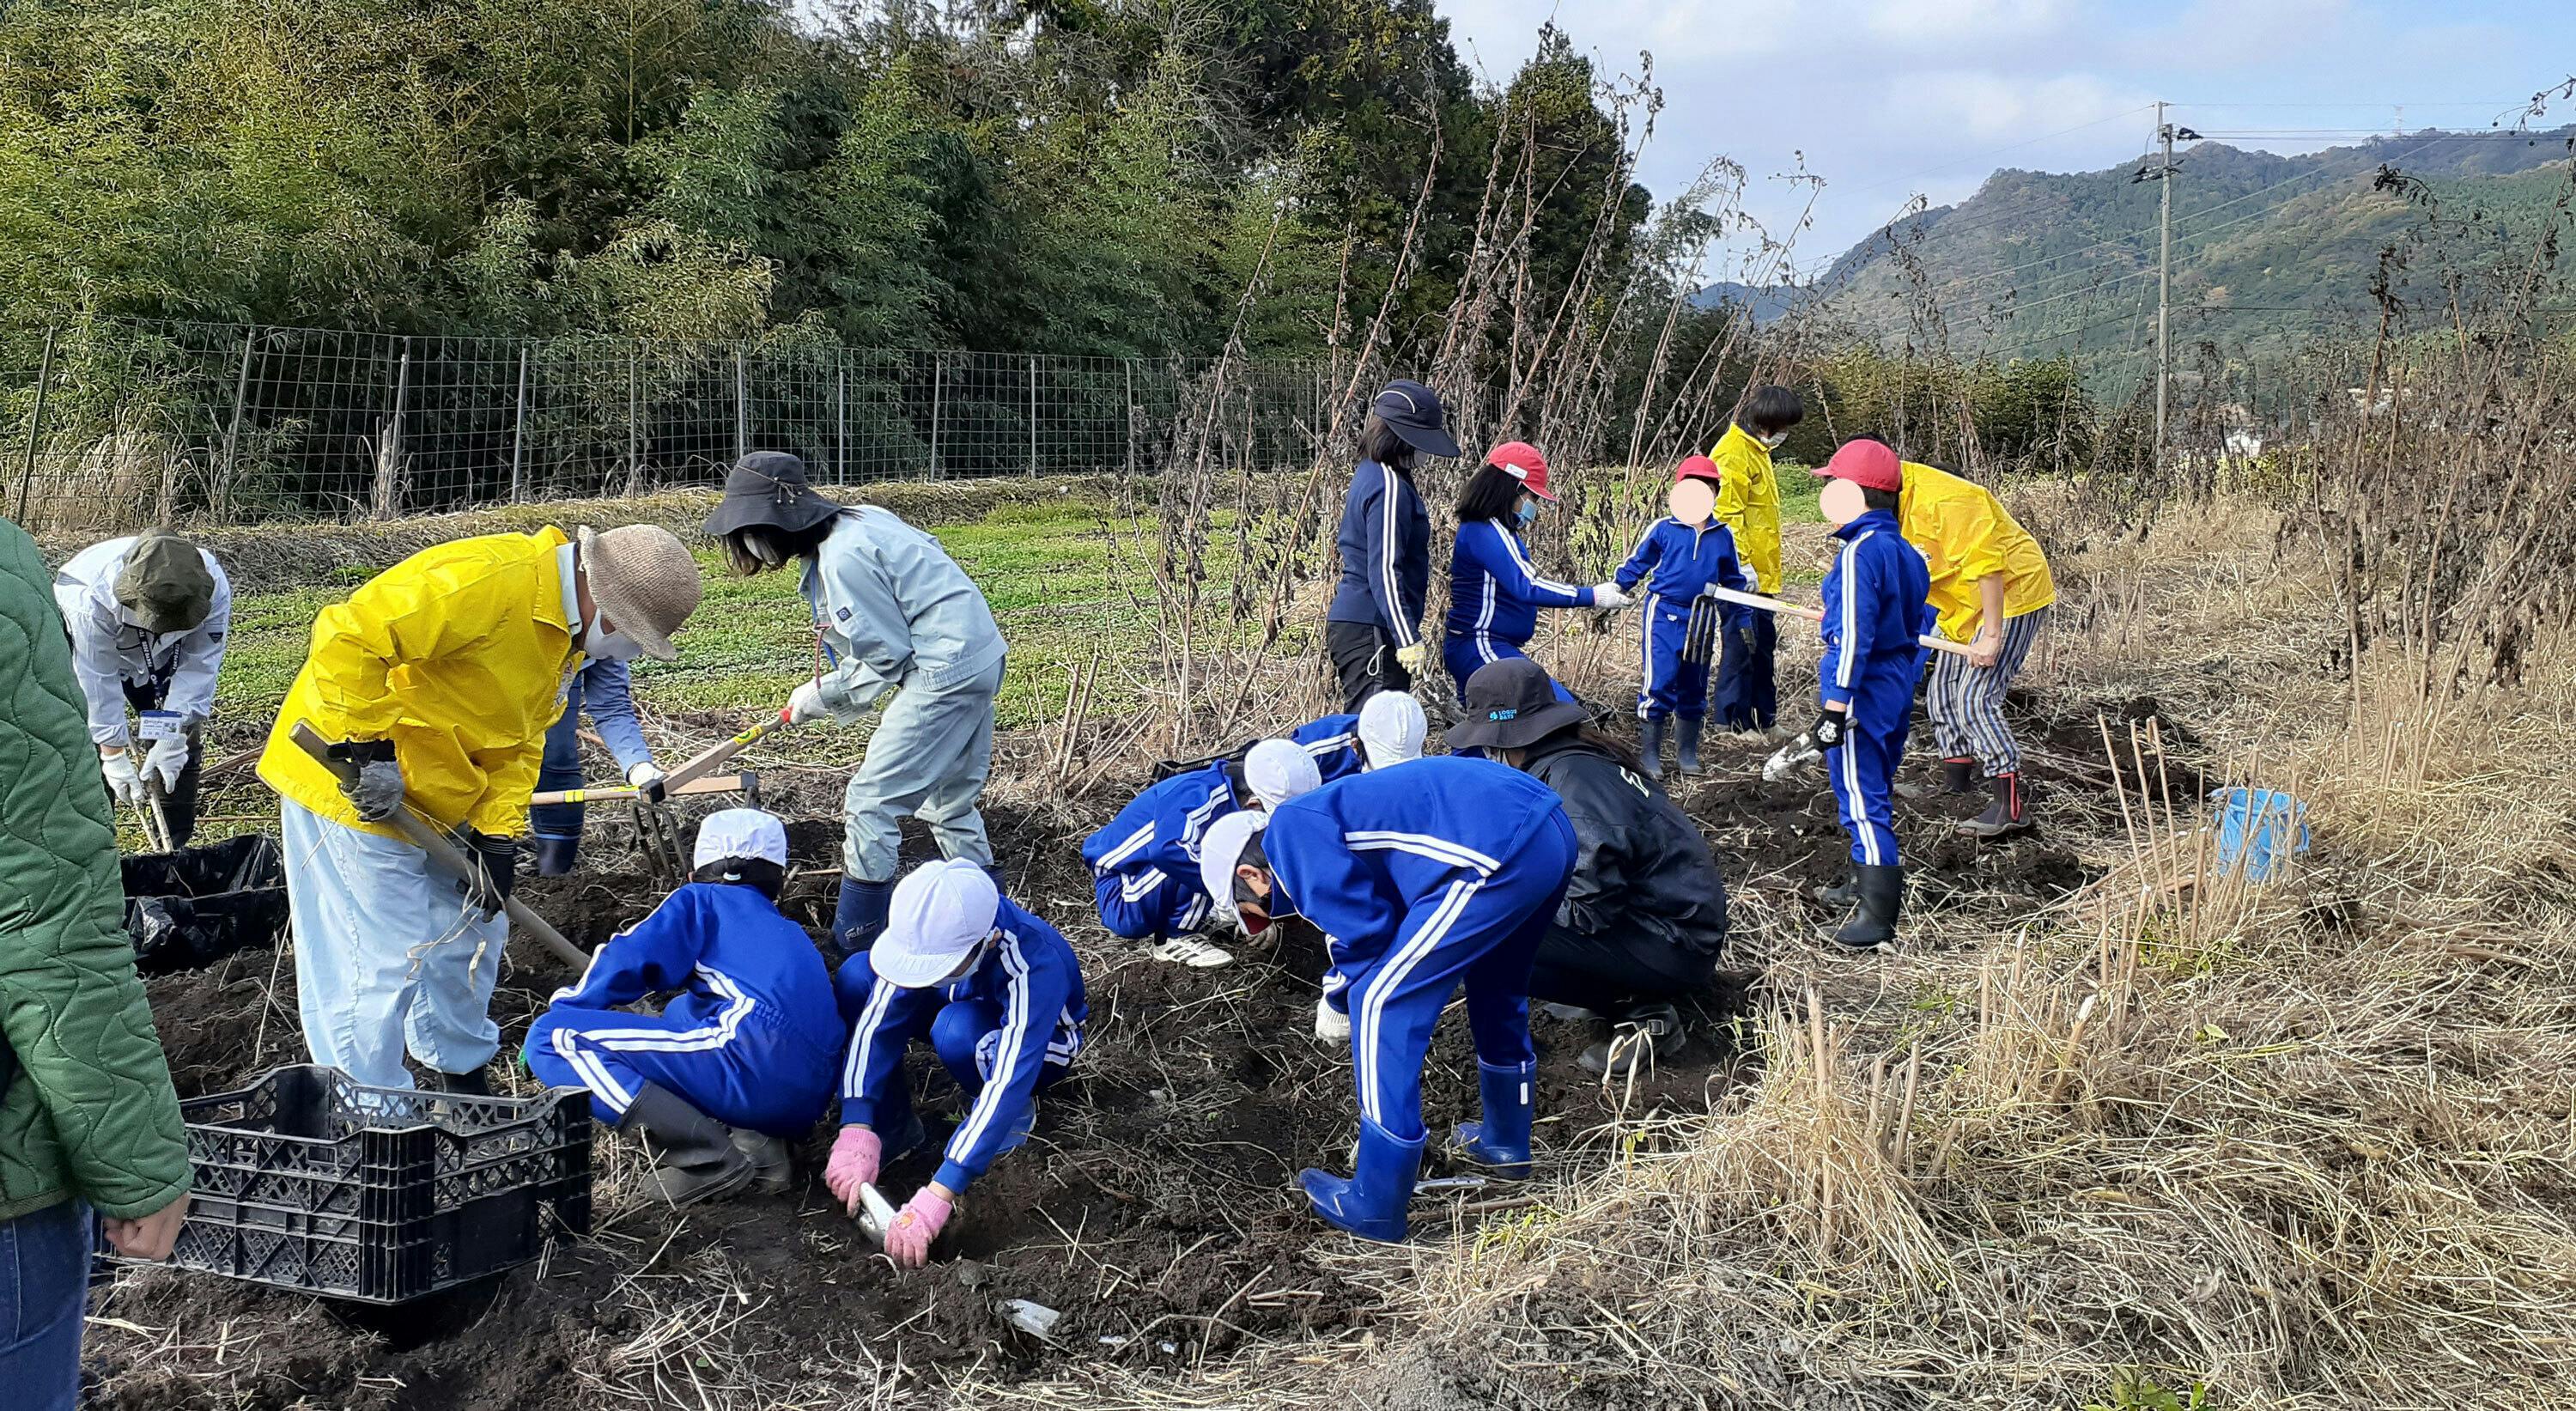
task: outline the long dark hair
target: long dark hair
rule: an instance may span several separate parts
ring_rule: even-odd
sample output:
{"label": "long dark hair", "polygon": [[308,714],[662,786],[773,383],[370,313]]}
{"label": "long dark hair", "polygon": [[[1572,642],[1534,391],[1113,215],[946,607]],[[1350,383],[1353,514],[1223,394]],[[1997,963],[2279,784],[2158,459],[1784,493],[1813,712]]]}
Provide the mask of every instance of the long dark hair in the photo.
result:
{"label": "long dark hair", "polygon": [[1577,724],[1564,727],[1532,743],[1532,750],[1540,745],[1564,740],[1570,736],[1575,746],[1589,749],[1606,757],[1633,773],[1651,780],[1653,776],[1634,749],[1624,742],[1588,724]]}
{"label": "long dark hair", "polygon": [[1363,459],[1376,462],[1399,474],[1409,476],[1414,469],[1418,455],[1416,449],[1402,438],[1378,413],[1373,411],[1368,414],[1360,435],[1360,452]]}
{"label": "long dark hair", "polygon": [[752,576],[786,564],[815,552],[839,521],[836,514],[802,530],[788,530],[772,525],[750,525],[727,532],[720,540],[729,566],[737,575]]}
{"label": "long dark hair", "polygon": [[1499,466],[1488,464],[1478,470],[1463,489],[1455,505],[1456,518],[1460,524],[1488,521],[1502,522],[1508,520],[1525,488],[1521,481]]}

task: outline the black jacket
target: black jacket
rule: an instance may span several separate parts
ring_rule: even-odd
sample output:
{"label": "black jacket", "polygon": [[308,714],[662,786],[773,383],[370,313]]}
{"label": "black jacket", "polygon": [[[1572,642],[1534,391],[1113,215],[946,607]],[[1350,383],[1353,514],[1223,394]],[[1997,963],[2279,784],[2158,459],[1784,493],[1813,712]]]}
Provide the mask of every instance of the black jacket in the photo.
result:
{"label": "black jacket", "polygon": [[1650,937],[1709,958],[1717,956],[1726,938],[1727,901],[1724,884],[1707,843],[1694,823],[1656,785],[1634,773],[1603,752],[1568,732],[1534,744],[1522,767],[1559,794],[1577,837],[1578,857],[1557,922],[1572,931]]}

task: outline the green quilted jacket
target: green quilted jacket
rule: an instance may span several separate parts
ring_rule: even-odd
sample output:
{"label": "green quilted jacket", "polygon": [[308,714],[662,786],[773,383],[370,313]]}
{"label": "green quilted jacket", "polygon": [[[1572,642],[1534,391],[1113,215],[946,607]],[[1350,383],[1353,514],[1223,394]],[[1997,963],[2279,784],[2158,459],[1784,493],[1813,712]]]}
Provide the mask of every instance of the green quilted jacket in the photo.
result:
{"label": "green quilted jacket", "polygon": [[134,1218],[160,1211],[189,1189],[191,1173],[177,1101],[122,923],[121,883],[108,804],[47,570],[32,539],[15,524],[0,518],[0,1025],[17,1070],[0,1102],[0,1221],[80,1196],[107,1217]]}

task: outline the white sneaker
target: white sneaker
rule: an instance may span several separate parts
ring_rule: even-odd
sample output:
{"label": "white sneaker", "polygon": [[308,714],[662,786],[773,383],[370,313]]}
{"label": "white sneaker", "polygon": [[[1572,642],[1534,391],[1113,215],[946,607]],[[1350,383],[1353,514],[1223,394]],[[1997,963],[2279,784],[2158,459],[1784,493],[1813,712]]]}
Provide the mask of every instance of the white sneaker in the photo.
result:
{"label": "white sneaker", "polygon": [[1186,936],[1164,940],[1149,952],[1155,960],[1184,965],[1193,968],[1216,968],[1231,964],[1235,958],[1230,951],[1193,936]]}

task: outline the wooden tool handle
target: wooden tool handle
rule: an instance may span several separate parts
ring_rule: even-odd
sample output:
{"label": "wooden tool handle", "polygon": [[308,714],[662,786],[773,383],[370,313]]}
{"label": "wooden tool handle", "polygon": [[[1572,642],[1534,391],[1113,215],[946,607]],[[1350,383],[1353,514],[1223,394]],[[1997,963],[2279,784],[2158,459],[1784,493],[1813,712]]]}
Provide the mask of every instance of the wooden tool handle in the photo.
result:
{"label": "wooden tool handle", "polygon": [[[531,796],[531,806],[631,801],[641,796],[642,791],[632,786],[606,786],[593,788],[540,792]],[[742,773],[708,776],[692,780],[675,787],[664,781],[665,797],[693,796],[741,791],[752,787],[753,776]]]}
{"label": "wooden tool handle", "polygon": [[785,724],[785,715],[783,711],[762,719],[735,736],[682,763],[667,774],[663,781],[667,793],[679,792],[681,787],[714,771],[749,746]]}
{"label": "wooden tool handle", "polygon": [[[1799,617],[1810,621],[1821,622],[1824,616],[1821,609],[1803,607],[1774,598],[1715,585],[1703,589],[1704,595],[1724,601],[1775,613]],[[1974,654],[1970,646],[1933,634],[1920,634],[1917,641],[1925,647],[1965,658],[1972,658]]]}
{"label": "wooden tool handle", "polygon": [[[465,856],[463,851],[415,812],[407,799],[389,821],[434,863],[460,877],[469,879],[475,875],[476,864]],[[512,921],[555,952],[557,956],[576,968],[587,968],[591,957],[574,945],[540,915],[513,896],[504,899],[505,912]],[[291,740],[326,769],[346,781],[355,771],[355,764],[330,758],[330,746],[308,722],[300,721],[289,731]]]}

